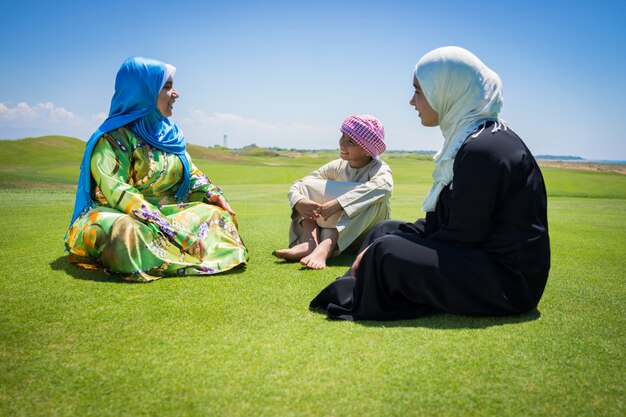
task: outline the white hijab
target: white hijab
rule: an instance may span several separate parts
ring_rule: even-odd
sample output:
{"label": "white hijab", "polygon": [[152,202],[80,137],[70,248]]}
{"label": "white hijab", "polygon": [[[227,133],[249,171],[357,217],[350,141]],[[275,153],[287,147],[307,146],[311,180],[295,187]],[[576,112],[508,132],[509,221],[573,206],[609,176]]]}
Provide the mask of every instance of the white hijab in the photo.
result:
{"label": "white hijab", "polygon": [[453,167],[455,156],[467,137],[488,121],[496,121],[493,132],[507,126],[497,117],[503,102],[501,81],[498,75],[489,68],[470,52],[460,47],[449,46],[436,49],[423,56],[415,66],[415,76],[429,104],[438,114],[440,127],[445,140],[443,146],[434,157],[435,167],[432,174],[434,183],[423,203],[423,211],[435,211],[440,191],[453,180]]}

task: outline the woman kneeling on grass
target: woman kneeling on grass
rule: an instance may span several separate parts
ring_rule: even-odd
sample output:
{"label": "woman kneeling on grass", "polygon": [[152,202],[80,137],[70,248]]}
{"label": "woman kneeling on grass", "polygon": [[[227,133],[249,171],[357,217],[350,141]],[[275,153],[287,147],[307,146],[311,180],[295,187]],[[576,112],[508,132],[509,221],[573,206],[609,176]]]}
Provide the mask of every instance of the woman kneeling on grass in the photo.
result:
{"label": "woman kneeling on grass", "polygon": [[235,214],[221,192],[191,161],[182,131],[168,119],[172,114],[173,106],[179,95],[173,86],[174,67],[155,60],[132,56],[123,63],[116,77],[115,90],[108,117],[88,141],[82,163],[73,217],[65,239],[70,262],[86,269],[104,268],[130,281],[151,281],[164,276],[201,275],[218,273],[248,262],[248,252],[239,235]]}
{"label": "woman kneeling on grass", "polygon": [[502,103],[502,89],[499,77],[470,52],[458,47],[445,47],[429,52],[417,63],[413,80],[415,92],[410,104],[415,107],[424,126],[440,126],[444,139],[444,147],[435,155],[434,184],[422,205],[427,217],[414,223],[391,221],[379,223],[367,237],[351,269],[321,292],[310,304],[311,308],[324,308],[330,317],[349,320],[385,320],[415,318],[432,310],[465,315],[503,315],[527,312],[535,307],[541,298],[548,276],[550,264],[546,193],[543,179],[537,163],[524,143],[498,116]]}
{"label": "woman kneeling on grass", "polygon": [[390,213],[389,200],[393,187],[393,180],[390,167],[378,157],[386,148],[384,141],[384,127],[378,119],[369,115],[350,115],[343,123],[340,129],[342,135],[339,141],[340,151],[340,159],[331,161],[305,177],[293,183],[289,193],[289,199],[292,210],[292,219],[289,235],[289,248],[275,251],[275,255],[288,261],[299,261],[304,266],[314,269],[324,269],[328,257],[337,255],[351,246],[358,248],[369,230],[378,222],[389,219]]}

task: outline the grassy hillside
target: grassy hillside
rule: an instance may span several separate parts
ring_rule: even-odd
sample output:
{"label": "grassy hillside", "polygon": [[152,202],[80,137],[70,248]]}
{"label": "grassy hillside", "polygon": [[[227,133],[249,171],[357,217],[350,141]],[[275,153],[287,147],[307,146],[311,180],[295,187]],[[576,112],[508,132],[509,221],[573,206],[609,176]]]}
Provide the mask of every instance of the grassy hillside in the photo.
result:
{"label": "grassy hillside", "polygon": [[43,136],[45,137],[29,138],[17,140],[0,140],[0,188],[29,188],[48,189],[72,189],[77,179],[77,168],[80,163],[85,143],[77,139],[61,136]]}
{"label": "grassy hillside", "polygon": [[[522,316],[478,318],[437,314],[419,319],[394,322],[335,322],[308,310],[307,303],[353,261],[350,254],[331,259],[328,269],[313,272],[271,257],[272,250],[286,245],[289,215],[286,193],[290,183],[335,155],[275,155],[254,150],[242,155],[228,150],[190,147],[196,162],[222,187],[238,215],[241,235],[252,253],[246,269],[212,277],[166,278],[151,284],[129,284],[98,271],[84,271],[69,264],[62,245],[73,203],[72,189],[85,143],[66,138],[39,138],[20,141],[0,141],[0,254],[0,416],[412,416],[603,416],[614,417],[625,415],[626,336],[626,298],[624,249],[626,244],[626,176],[564,170],[544,169],[550,195],[549,212],[553,265],[545,293],[537,309]],[[431,164],[412,155],[389,155],[397,186],[391,201],[393,219],[415,220],[421,213],[418,207],[430,183]]]}
{"label": "grassy hillside", "polygon": [[[247,148],[236,150],[217,147],[208,148],[190,144],[188,150],[194,161],[213,181],[221,185],[240,184],[286,184],[337,157],[337,151],[278,151],[261,148]],[[19,189],[73,190],[77,180],[85,142],[73,138],[58,136],[0,141],[0,188]],[[549,196],[601,197],[606,198],[626,198],[626,176],[610,172],[599,173],[590,171],[549,167],[543,167]],[[432,163],[429,156],[406,153],[389,153],[382,158],[393,168],[395,182],[412,188],[419,195],[423,195],[431,182]]]}

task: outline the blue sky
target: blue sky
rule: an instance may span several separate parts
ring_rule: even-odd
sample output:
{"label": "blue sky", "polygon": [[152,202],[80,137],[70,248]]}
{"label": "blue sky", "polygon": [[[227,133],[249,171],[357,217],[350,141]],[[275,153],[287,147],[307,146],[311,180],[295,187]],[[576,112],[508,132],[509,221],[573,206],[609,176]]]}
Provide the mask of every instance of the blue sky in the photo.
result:
{"label": "blue sky", "polygon": [[232,148],[252,144],[290,148],[337,148],[339,123],[350,113],[375,114],[385,125],[388,149],[437,150],[443,142],[438,128],[423,128],[414,109],[409,106],[413,67],[422,55],[438,46],[459,45],[472,51],[503,78],[505,103],[501,115],[536,154],[578,155],[590,159],[626,159],[625,106],[621,103],[626,95],[626,1],[471,1],[184,1],[14,1],[2,0],[3,23],[0,27],[0,63],[3,85],[0,91],[0,138],[9,139],[47,134],[62,134],[87,139],[108,112],[116,72],[123,60],[132,54],[152,57],[176,66],[175,86],[181,94],[172,117],[183,130],[189,143],[211,146],[222,143],[225,133]]}

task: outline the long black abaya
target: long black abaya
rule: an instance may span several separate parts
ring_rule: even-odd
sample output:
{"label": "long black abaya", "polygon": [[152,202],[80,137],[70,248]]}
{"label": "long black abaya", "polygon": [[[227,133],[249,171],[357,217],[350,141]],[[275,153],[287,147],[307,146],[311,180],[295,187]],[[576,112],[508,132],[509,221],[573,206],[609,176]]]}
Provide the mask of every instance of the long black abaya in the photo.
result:
{"label": "long black abaya", "polygon": [[350,320],[387,320],[413,318],[432,310],[464,315],[503,315],[521,313],[531,310],[539,302],[547,280],[550,262],[550,252],[547,221],[547,201],[543,178],[534,158],[518,136],[510,130],[491,132],[489,124],[479,136],[469,138],[457,153],[454,166],[454,181],[441,192],[435,211],[427,213],[426,219],[413,223],[390,221],[380,223],[370,232],[362,248],[367,247],[355,277],[346,275],[334,281],[311,302],[310,307],[326,309],[329,317]]}

